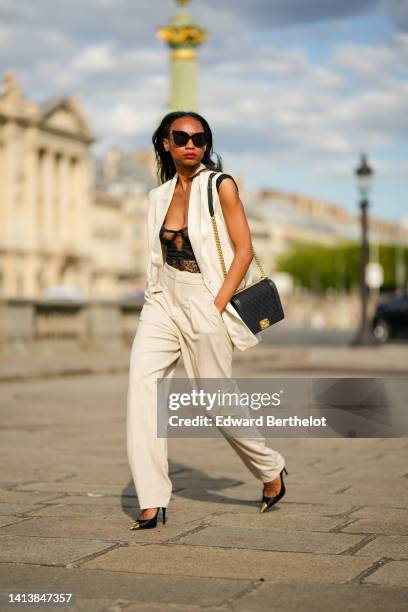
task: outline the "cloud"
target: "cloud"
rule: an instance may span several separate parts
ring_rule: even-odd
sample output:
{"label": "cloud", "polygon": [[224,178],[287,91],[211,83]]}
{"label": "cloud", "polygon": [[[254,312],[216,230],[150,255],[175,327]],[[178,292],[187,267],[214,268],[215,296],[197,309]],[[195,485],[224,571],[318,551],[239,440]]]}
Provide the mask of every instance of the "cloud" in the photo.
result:
{"label": "cloud", "polygon": [[106,72],[111,70],[116,67],[116,59],[112,51],[113,43],[106,43],[101,45],[95,45],[90,47],[84,48],[72,62],[71,66],[75,70],[88,73],[97,72]]}
{"label": "cloud", "polygon": [[100,129],[107,133],[118,137],[123,136],[133,136],[140,133],[144,133],[146,123],[150,123],[154,118],[154,112],[144,109],[142,110],[131,104],[120,102],[107,111],[97,112],[94,118],[94,122],[99,125]]}
{"label": "cloud", "polygon": [[[407,3],[388,0],[313,0],[252,0],[207,0],[193,3],[188,7],[195,19],[208,30],[208,40],[199,50],[199,110],[209,121],[214,131],[216,151],[243,172],[250,171],[252,179],[290,181],[297,172],[319,184],[322,178],[337,180],[350,176],[350,168],[363,148],[383,161],[381,172],[406,177],[406,166],[392,161],[404,147],[408,131],[406,107],[408,79],[408,60]],[[55,95],[79,95],[85,107],[93,130],[100,139],[94,147],[100,150],[113,143],[123,146],[151,146],[151,135],[164,110],[168,95],[168,48],[155,37],[155,28],[168,22],[177,10],[174,0],[161,0],[159,16],[156,4],[144,0],[74,0],[56,5],[50,0],[22,1],[0,0],[0,71],[15,67],[27,96],[42,100]],[[374,14],[381,38],[376,41],[371,27]],[[357,16],[359,27],[346,29]]]}
{"label": "cloud", "polygon": [[[28,0],[21,0],[17,2],[9,0],[0,0],[0,13],[1,23],[8,27],[18,26],[30,31],[45,27],[51,31],[60,31],[82,43],[86,43],[90,40],[102,40],[108,37],[119,41],[122,46],[135,46],[136,40],[138,45],[151,44],[152,31],[157,23],[157,4],[146,0],[73,0],[57,3],[53,0],[36,0],[32,3]],[[165,23],[174,12],[175,6],[173,0],[160,0],[160,13]]]}
{"label": "cloud", "polygon": [[383,8],[389,15],[393,23],[398,30],[408,31],[408,5],[406,0],[382,0],[381,5]]}
{"label": "cloud", "polygon": [[241,48],[238,58],[225,60],[221,58],[213,67],[219,76],[243,79],[247,81],[271,79],[292,80],[313,78],[325,86],[338,87],[341,83],[341,78],[323,66],[312,64],[308,59],[307,54],[304,48],[281,48],[272,44],[256,47],[250,46]]}
{"label": "cloud", "polygon": [[371,84],[385,85],[384,80],[395,75],[404,78],[408,78],[408,33],[394,33],[387,44],[380,44],[376,46],[368,46],[350,43],[344,44],[334,50],[332,63],[334,68],[346,72],[348,76],[354,79],[354,85],[361,88]]}
{"label": "cloud", "polygon": [[[378,0],[321,0],[314,0],[310,2],[303,0],[250,0],[223,0],[223,7],[233,13],[238,13],[245,22],[249,25],[261,28],[275,29],[282,26],[293,25],[347,18],[358,15],[363,15],[376,8]],[[213,7],[219,4],[216,0],[209,0],[208,4]]]}

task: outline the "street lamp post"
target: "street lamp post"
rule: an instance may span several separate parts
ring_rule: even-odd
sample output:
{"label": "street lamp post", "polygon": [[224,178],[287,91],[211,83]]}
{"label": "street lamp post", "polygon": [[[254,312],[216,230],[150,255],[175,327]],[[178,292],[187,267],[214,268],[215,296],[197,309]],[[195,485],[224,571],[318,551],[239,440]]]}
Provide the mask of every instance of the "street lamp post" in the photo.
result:
{"label": "street lamp post", "polygon": [[360,165],[356,168],[355,173],[360,194],[361,226],[361,240],[360,263],[360,287],[361,309],[361,318],[359,330],[351,342],[352,345],[368,345],[377,344],[376,340],[371,332],[367,316],[368,292],[368,287],[366,277],[366,269],[368,261],[368,242],[367,235],[368,231],[367,214],[368,204],[369,206],[368,196],[373,170],[368,164],[365,154],[361,154]]}

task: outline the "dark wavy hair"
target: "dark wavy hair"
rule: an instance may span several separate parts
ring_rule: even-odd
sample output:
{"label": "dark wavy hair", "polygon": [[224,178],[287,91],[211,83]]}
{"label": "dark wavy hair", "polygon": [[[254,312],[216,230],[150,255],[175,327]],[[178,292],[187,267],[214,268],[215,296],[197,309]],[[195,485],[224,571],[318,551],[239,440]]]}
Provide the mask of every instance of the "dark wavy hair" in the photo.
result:
{"label": "dark wavy hair", "polygon": [[[222,159],[220,155],[213,152],[212,148],[213,144],[212,133],[209,124],[202,116],[195,112],[191,111],[175,111],[167,114],[163,117],[160,124],[153,134],[152,141],[155,151],[157,168],[156,171],[160,183],[164,183],[174,177],[176,170],[171,154],[164,149],[163,138],[169,138],[169,132],[172,122],[181,117],[189,116],[194,118],[201,122],[204,131],[207,137],[207,145],[202,162],[208,169],[218,172],[223,171]],[[217,161],[212,160],[213,153],[216,157]]]}

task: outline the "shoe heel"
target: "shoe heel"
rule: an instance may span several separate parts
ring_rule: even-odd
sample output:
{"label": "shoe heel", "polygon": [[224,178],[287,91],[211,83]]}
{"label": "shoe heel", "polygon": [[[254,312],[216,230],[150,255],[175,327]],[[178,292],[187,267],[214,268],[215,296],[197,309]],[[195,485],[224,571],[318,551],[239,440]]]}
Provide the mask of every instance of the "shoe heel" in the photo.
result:
{"label": "shoe heel", "polygon": [[[137,529],[149,529],[156,528],[157,524],[158,516],[160,511],[160,507],[158,507],[155,516],[150,519],[136,519],[130,529],[132,530]],[[166,509],[162,507],[163,517],[163,525],[165,522],[165,513]]]}
{"label": "shoe heel", "polygon": [[267,511],[281,499],[285,495],[286,491],[285,483],[284,482],[282,473],[285,472],[287,475],[288,473],[285,467],[283,467],[280,473],[281,489],[278,495],[271,497],[263,496],[262,503],[261,502],[260,512],[263,513]]}

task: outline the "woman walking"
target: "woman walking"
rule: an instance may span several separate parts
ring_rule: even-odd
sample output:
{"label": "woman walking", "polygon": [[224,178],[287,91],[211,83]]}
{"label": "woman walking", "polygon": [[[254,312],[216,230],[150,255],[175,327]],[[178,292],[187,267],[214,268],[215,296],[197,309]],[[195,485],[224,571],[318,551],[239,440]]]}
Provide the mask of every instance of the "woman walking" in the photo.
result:
{"label": "woman walking", "polygon": [[[157,378],[173,377],[178,360],[182,356],[188,378],[230,378],[233,349],[246,350],[260,341],[260,334],[253,334],[229,302],[235,291],[255,281],[249,269],[253,255],[250,231],[235,181],[228,175],[223,175],[219,155],[216,163],[212,159],[212,132],[206,120],[196,113],[179,111],[166,114],[152,136],[161,184],[149,192],[149,206],[147,214],[148,255],[145,301],[131,349],[127,403],[127,450],[129,463],[141,511],[131,529],[156,528],[159,509],[163,510],[163,524],[173,485],[168,475],[167,438],[157,438]],[[285,490],[282,474],[285,462],[281,454],[266,446],[263,438],[237,438],[225,437],[253,475],[263,483],[263,494],[260,511],[265,512],[284,496]],[[228,273],[224,280],[219,261],[208,208],[207,185],[210,172],[215,174],[214,210]]]}

